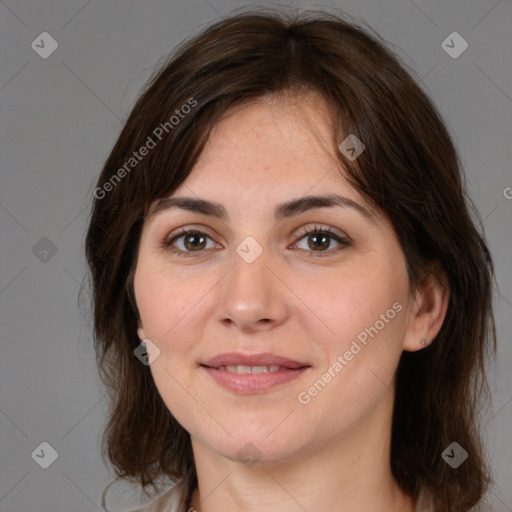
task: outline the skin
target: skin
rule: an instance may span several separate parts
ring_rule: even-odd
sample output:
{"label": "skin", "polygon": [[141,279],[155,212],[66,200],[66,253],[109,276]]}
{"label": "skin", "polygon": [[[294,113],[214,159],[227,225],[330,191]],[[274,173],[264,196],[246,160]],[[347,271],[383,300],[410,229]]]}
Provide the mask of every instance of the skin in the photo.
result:
{"label": "skin", "polygon": [[[351,207],[316,208],[276,222],[272,211],[277,204],[307,195],[336,193],[371,209],[344,177],[329,142],[331,134],[327,106],[318,95],[309,92],[301,97],[268,97],[232,110],[216,125],[196,166],[172,197],[199,197],[223,204],[230,218],[223,220],[174,207],[145,218],[134,281],[135,296],[140,314],[138,336],[151,339],[161,353],[149,367],[160,395],[175,418],[190,433],[199,482],[189,506],[201,512],[224,510],[269,511],[414,511],[414,501],[400,490],[390,471],[389,458],[395,373],[402,351],[422,350],[421,339],[433,340],[442,325],[448,302],[442,271],[437,273],[422,288],[411,293],[403,253],[392,226],[382,212],[375,211],[371,221]],[[236,351],[248,354],[271,352],[312,366],[295,380],[254,395],[240,394],[219,386],[199,364],[217,354]],[[372,326],[397,302],[403,307],[307,405],[296,398],[314,384],[365,328]],[[264,251],[249,264],[235,250],[250,235]],[[315,251],[315,235],[302,235],[317,226],[349,240],[347,247],[330,238]],[[181,227],[208,231],[206,242],[183,235],[167,248],[161,244]],[[244,464],[236,455],[248,441],[257,448],[255,465]],[[189,256],[173,254],[172,250],[188,251]]]}

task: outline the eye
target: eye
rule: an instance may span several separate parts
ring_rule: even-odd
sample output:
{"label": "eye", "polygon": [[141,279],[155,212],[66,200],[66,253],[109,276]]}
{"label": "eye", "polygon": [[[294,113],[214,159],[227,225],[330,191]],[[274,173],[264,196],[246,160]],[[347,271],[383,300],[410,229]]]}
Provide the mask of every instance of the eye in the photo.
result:
{"label": "eye", "polygon": [[[305,250],[311,249],[311,257],[321,256],[319,257],[327,256],[333,253],[337,253],[344,248],[350,246],[350,242],[345,238],[335,233],[329,227],[321,228],[316,226],[312,229],[310,229],[303,232],[299,240],[295,245],[302,241],[306,241],[307,247]],[[333,239],[338,245],[336,248],[329,250]],[[300,249],[304,249],[304,247],[299,247]]]}
{"label": "eye", "polygon": [[[301,233],[299,240],[295,244],[299,249],[309,251],[311,257],[321,257],[330,255],[339,251],[346,247],[350,246],[350,242],[345,238],[333,232],[329,227],[319,228],[316,225],[313,229],[305,230]],[[213,241],[211,236],[207,232],[196,229],[184,228],[163,240],[162,247],[177,255],[194,256],[194,253],[201,253],[205,249],[210,249],[221,246]],[[299,245],[303,240],[307,242],[307,248],[301,247]],[[327,250],[331,247],[333,239],[338,246],[333,249]],[[208,240],[212,241],[208,247]]]}
{"label": "eye", "polygon": [[[165,239],[162,245],[167,249],[179,256],[181,255],[192,256],[196,253],[200,252],[204,249],[215,248],[217,244],[213,241],[208,233],[195,229],[182,229],[176,233],[170,238]],[[210,239],[214,246],[207,247],[208,239]],[[176,242],[180,242],[177,245]]]}

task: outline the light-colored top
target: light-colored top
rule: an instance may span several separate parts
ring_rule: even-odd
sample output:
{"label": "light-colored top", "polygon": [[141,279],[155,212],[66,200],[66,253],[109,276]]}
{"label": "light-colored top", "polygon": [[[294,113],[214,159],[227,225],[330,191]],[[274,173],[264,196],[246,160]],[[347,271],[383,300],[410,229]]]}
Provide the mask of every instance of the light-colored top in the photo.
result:
{"label": "light-colored top", "polygon": [[185,500],[188,488],[187,482],[184,478],[175,483],[167,482],[169,488],[155,498],[147,497],[142,491],[141,486],[134,486],[118,478],[114,478],[104,489],[101,496],[101,506],[104,511],[109,512],[188,512],[188,506]]}
{"label": "light-colored top", "polygon": [[[102,507],[105,512],[194,512],[194,509],[189,509],[185,499],[187,492],[187,483],[185,479],[181,479],[164,492],[157,497],[152,499],[144,498],[140,488],[127,488],[123,490],[111,486],[116,484],[120,479],[116,478],[105,487],[102,494]],[[433,512],[433,507],[427,493],[423,491],[420,494],[417,503],[415,512]]]}

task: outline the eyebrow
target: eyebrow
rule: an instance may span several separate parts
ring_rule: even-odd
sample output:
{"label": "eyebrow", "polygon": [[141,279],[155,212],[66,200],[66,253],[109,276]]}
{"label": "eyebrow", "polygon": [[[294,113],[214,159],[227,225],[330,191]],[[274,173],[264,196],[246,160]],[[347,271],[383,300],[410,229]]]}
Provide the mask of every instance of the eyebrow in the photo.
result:
{"label": "eyebrow", "polygon": [[[274,217],[276,221],[282,220],[302,213],[312,209],[321,208],[330,208],[335,207],[350,208],[355,210],[372,223],[376,223],[374,215],[371,211],[351,199],[335,194],[329,194],[320,196],[306,196],[288,201],[277,205],[274,210]],[[202,199],[190,197],[167,197],[159,200],[149,214],[151,218],[164,211],[175,208],[178,208],[214,217],[224,221],[228,220],[229,216],[224,206],[219,203]]]}

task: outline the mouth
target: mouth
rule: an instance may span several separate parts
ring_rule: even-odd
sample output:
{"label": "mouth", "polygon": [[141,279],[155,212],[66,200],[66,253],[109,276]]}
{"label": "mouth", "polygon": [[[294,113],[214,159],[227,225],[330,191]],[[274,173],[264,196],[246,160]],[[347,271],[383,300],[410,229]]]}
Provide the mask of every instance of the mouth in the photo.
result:
{"label": "mouth", "polygon": [[218,384],[232,391],[245,394],[258,393],[279,385],[294,381],[311,367],[308,363],[296,361],[269,353],[249,355],[234,353],[225,353],[209,359],[200,365]]}
{"label": "mouth", "polygon": [[259,374],[278,371],[283,370],[289,370],[290,368],[278,366],[279,365],[260,365],[256,366],[240,365],[229,365],[227,366],[221,366],[214,368],[220,371],[227,371],[231,373],[244,374]]}

